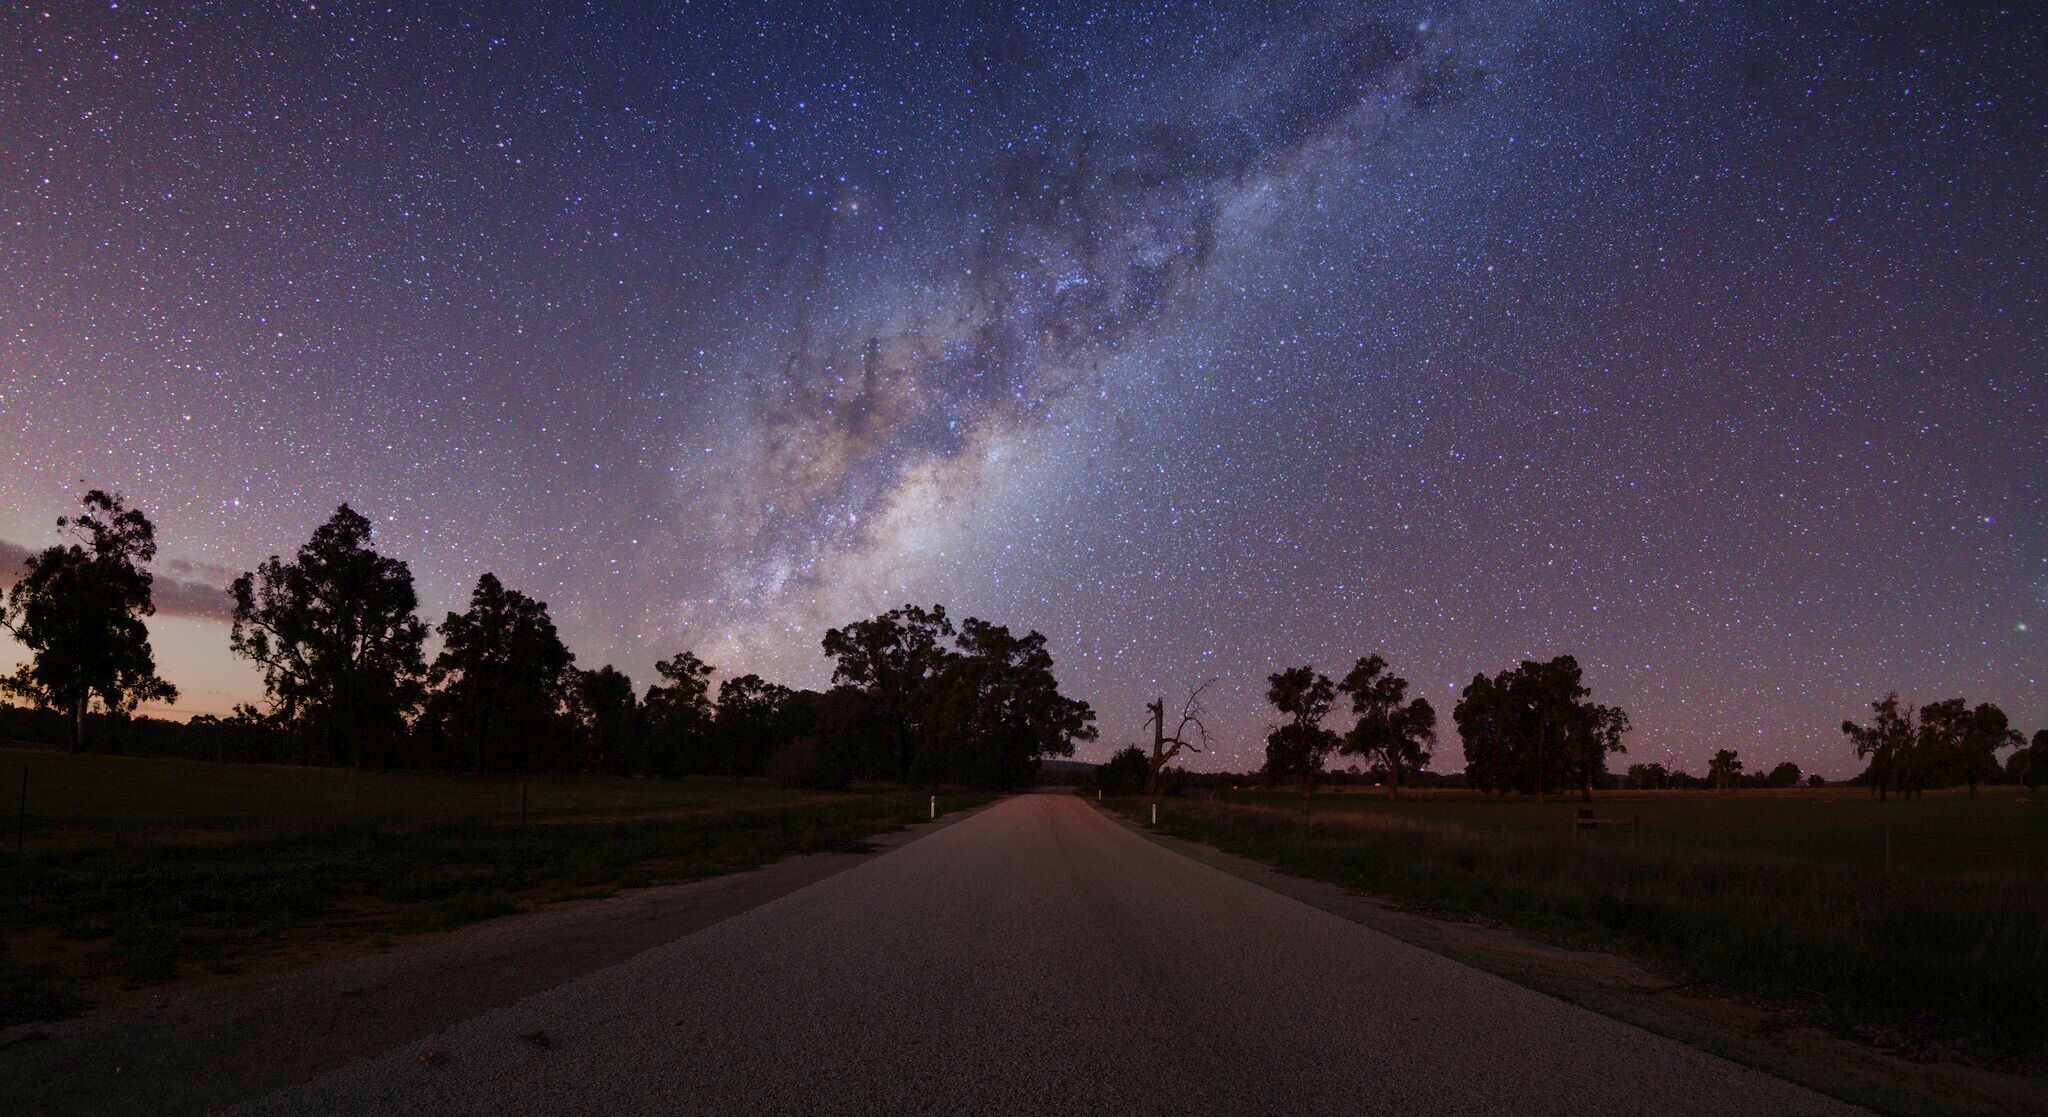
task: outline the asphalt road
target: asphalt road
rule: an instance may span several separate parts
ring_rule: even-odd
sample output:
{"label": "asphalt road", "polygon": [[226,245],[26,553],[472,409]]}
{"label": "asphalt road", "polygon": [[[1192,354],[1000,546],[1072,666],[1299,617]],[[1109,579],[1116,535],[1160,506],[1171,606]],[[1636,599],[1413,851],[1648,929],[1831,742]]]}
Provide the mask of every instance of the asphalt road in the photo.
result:
{"label": "asphalt road", "polygon": [[241,1109],[250,1113],[875,1113],[1775,1114],[1860,1112],[1803,1089],[1487,975],[1198,863],[1144,839],[1071,795],[1018,796],[881,857],[601,971]]}

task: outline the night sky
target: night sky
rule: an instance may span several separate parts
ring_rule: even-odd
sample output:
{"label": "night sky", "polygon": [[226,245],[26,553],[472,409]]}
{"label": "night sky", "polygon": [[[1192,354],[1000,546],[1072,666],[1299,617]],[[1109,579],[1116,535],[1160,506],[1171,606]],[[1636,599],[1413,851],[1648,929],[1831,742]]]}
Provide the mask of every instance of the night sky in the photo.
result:
{"label": "night sky", "polygon": [[1378,651],[1444,712],[1438,769],[1462,765],[1448,713],[1461,683],[1525,657],[1577,654],[1597,697],[1635,715],[1627,758],[1703,767],[1716,746],[1842,776],[1857,769],[1835,726],[1884,692],[1999,701],[2029,733],[2048,715],[2048,227],[2048,38],[2032,5],[1199,4],[875,7],[156,3],[8,5],[0,28],[0,558],[46,544],[85,486],[119,489],[159,524],[158,662],[194,714],[258,696],[255,673],[229,656],[221,584],[269,554],[290,551],[343,500],[375,519],[378,547],[410,562],[435,621],[487,570],[546,600],[584,667],[614,661],[642,682],[676,649],[799,686],[827,681],[822,629],[911,600],[1047,633],[1068,688],[1097,706],[1107,749],[1139,734],[1146,697],[1216,676],[1213,768],[1259,763],[1265,674],[1306,660],[1333,674]]}

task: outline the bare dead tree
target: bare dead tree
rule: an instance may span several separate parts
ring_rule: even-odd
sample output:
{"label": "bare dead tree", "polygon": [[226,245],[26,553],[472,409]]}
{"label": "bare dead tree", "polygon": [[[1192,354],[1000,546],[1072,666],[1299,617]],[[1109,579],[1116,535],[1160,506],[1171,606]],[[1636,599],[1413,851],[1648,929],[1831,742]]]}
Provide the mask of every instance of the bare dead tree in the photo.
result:
{"label": "bare dead tree", "polygon": [[1212,678],[1202,682],[1190,690],[1183,704],[1176,729],[1170,735],[1164,730],[1165,702],[1163,695],[1147,705],[1148,715],[1147,723],[1153,730],[1153,747],[1149,762],[1146,788],[1156,819],[1159,785],[1164,769],[1183,749],[1197,753],[1203,750],[1193,742],[1198,739],[1204,746],[1210,742],[1205,722],[1207,712],[1201,701],[1202,694],[1216,681]]}

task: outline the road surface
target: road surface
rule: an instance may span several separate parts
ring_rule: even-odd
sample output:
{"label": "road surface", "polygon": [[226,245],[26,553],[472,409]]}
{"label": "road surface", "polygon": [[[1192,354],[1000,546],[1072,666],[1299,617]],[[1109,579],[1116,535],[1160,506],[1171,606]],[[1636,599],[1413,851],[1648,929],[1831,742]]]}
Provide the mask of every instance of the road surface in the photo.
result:
{"label": "road surface", "polygon": [[1144,839],[1072,795],[1028,795],[1011,799],[886,855],[601,971],[237,1110],[244,1113],[541,1114],[931,1113],[1784,1114],[1860,1112],[1808,1091],[1476,971],[1191,860]]}

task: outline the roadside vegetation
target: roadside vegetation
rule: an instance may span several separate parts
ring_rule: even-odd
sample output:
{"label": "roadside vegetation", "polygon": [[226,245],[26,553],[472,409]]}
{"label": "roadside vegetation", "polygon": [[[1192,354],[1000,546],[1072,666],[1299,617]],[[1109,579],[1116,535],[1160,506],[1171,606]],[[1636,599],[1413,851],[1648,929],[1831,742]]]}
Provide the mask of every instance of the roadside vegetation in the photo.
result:
{"label": "roadside vegetation", "polygon": [[[2048,777],[2048,729],[2026,738],[1996,705],[1952,698],[1913,708],[1891,693],[1871,704],[1872,721],[1839,726],[1865,771],[1835,787],[1785,761],[1751,770],[1733,749],[1716,751],[1703,778],[1644,762],[1613,774],[1608,758],[1627,752],[1628,713],[1595,702],[1578,661],[1567,655],[1474,676],[1450,712],[1467,766],[1454,774],[1430,771],[1439,717],[1379,655],[1367,655],[1338,680],[1306,664],[1272,673],[1267,698],[1276,716],[1261,770],[1240,774],[1161,770],[1172,754],[1157,731],[1150,758],[1133,744],[1095,772],[1114,809],[1181,836],[1444,915],[1481,918],[1663,961],[1688,980],[1805,1008],[1816,1021],[1901,1049],[1947,1053],[2048,1072],[2048,804],[2035,794]],[[1334,756],[1358,758],[1343,773],[1328,770]],[[1199,687],[1188,701],[1200,730]]]}
{"label": "roadside vegetation", "polygon": [[[27,770],[30,793],[25,852],[0,858],[0,1026],[66,1015],[107,987],[148,985],[202,972],[228,973],[294,952],[361,949],[410,933],[450,929],[543,904],[748,869],[793,853],[852,848],[876,834],[928,817],[927,793],[889,786],[827,792],[780,788],[766,782],[708,778],[668,781],[566,776],[515,777],[375,772],[72,755],[45,749],[0,748],[0,775]],[[941,812],[988,801],[987,792],[940,794]]]}
{"label": "roadside vegetation", "polygon": [[[1801,1008],[1817,1022],[1887,1046],[2043,1071],[2048,1061],[2048,807],[2017,789],[2000,789],[1973,800],[1962,792],[1938,793],[1908,807],[1877,802],[1862,788],[1744,793],[1597,792],[1590,804],[1599,828],[1578,828],[1583,801],[1547,802],[1466,792],[1413,792],[1395,802],[1376,792],[1326,794],[1306,810],[1294,794],[1250,791],[1176,797],[1159,816],[1164,831],[1439,914],[1479,918],[1663,961],[1688,980]],[[1111,802],[1134,820],[1145,818],[1147,801],[1133,797]]]}

